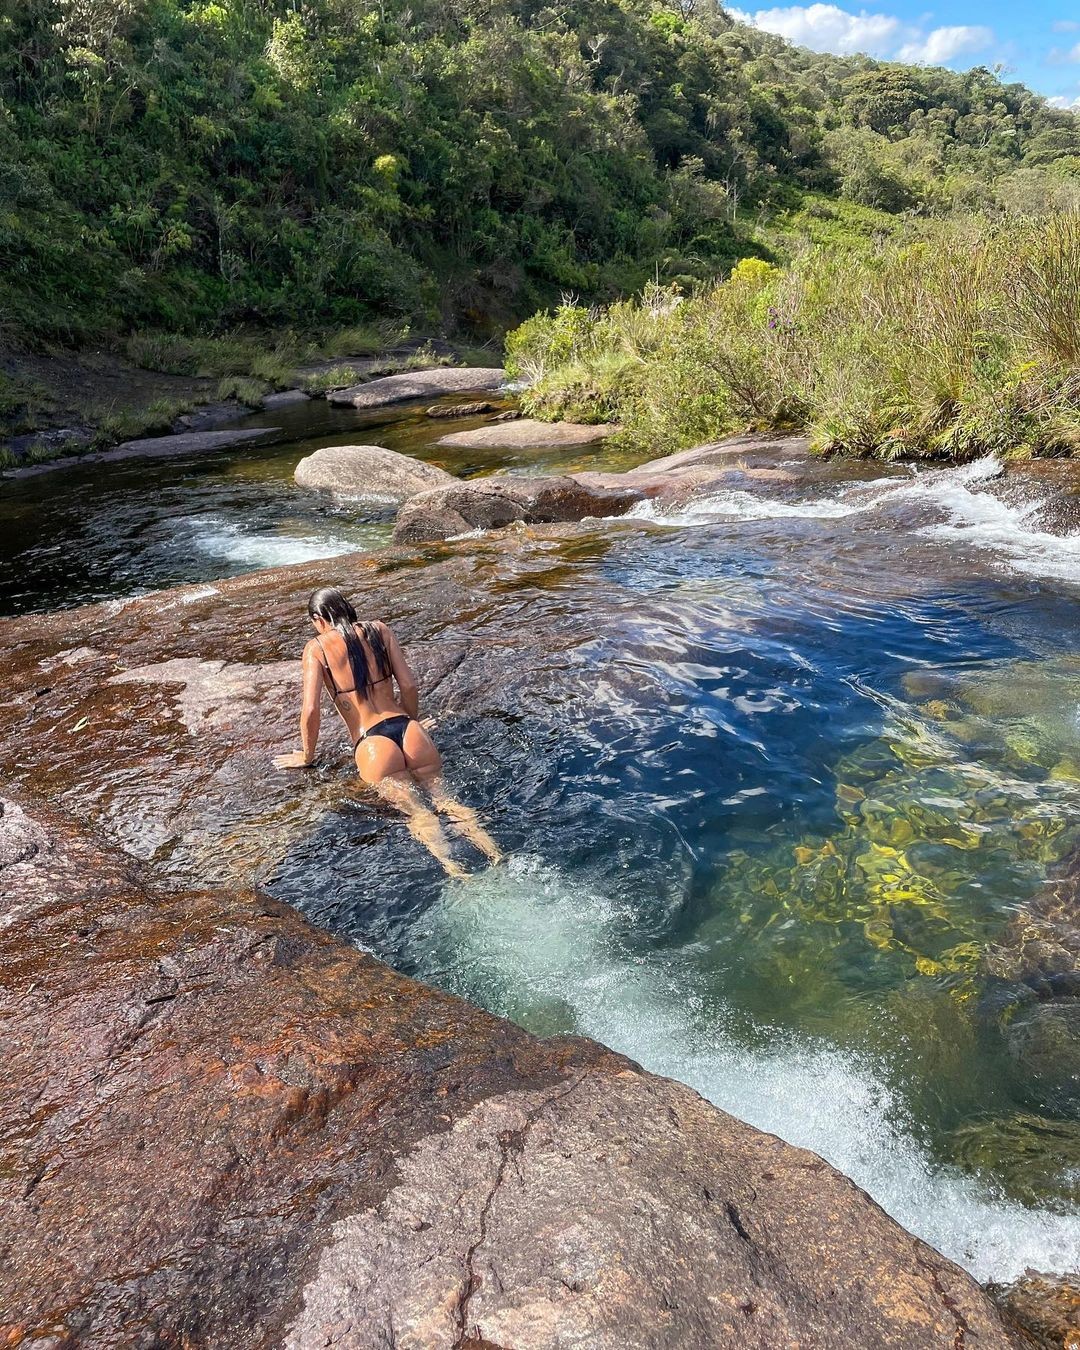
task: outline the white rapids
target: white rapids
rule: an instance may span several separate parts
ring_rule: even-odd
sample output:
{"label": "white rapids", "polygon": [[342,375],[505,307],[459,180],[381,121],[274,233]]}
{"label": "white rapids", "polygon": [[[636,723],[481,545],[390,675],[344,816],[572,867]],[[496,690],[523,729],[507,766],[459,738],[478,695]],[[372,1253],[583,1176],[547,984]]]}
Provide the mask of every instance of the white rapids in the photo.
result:
{"label": "white rapids", "polygon": [[1030,1208],[997,1194],[960,1170],[937,1166],[917,1140],[895,1097],[872,1064],[826,1043],[760,1029],[761,1041],[752,1048],[725,1023],[726,1014],[704,996],[690,950],[641,952],[630,941],[634,916],[588,886],[538,859],[520,856],[463,886],[449,886],[414,934],[412,954],[423,977],[541,1032],[571,1029],[596,1039],[656,1072],[683,1081],[738,1118],[819,1154],[869,1192],[894,1218],[982,1280],[1014,1278],[1026,1269],[1068,1270],[1080,1263],[1080,1214]]}

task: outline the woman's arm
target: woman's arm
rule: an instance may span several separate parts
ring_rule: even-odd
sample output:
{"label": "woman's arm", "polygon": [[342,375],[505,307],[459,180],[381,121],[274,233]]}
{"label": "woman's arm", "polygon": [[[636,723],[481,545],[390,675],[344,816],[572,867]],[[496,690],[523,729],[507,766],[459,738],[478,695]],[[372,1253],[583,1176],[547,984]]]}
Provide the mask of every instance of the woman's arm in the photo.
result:
{"label": "woman's arm", "polygon": [[322,665],[313,642],[308,642],[303,657],[303,693],[300,728],[302,751],[276,757],[273,764],[280,768],[295,768],[308,767],[313,763],[319,736],[321,720],[320,704],[323,685]]}
{"label": "woman's arm", "polygon": [[404,711],[414,719],[418,717],[418,684],[406,660],[396,637],[388,625],[380,623],[380,629],[386,645],[387,654],[391,663],[392,672],[398,687],[400,702]]}

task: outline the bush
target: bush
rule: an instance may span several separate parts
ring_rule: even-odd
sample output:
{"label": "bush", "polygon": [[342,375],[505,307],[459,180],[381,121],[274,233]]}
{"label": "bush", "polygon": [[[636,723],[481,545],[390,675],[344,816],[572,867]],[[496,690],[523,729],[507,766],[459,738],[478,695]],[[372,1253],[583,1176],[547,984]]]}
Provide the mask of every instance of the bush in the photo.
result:
{"label": "bush", "polygon": [[1071,454],[1080,444],[1080,217],[1067,215],[1002,227],[969,223],[938,227],[916,245],[886,244],[870,257],[831,247],[814,247],[784,270],[753,259],[741,262],[726,281],[685,300],[650,287],[640,300],[589,311],[574,307],[532,319],[507,340],[518,370],[536,375],[522,402],[535,416],[620,421],[623,442],[654,453],[676,449],[745,428],[808,431],[818,449],[864,455],[968,458],[991,450],[1015,454]]}

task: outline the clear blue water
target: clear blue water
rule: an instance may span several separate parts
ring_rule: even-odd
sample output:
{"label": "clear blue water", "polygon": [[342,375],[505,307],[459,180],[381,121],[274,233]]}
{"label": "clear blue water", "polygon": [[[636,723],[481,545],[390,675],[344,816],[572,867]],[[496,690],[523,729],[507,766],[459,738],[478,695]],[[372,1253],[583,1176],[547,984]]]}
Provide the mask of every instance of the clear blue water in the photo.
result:
{"label": "clear blue water", "polygon": [[[427,640],[466,649],[465,663],[429,704],[454,785],[483,812],[511,858],[467,884],[449,883],[397,820],[360,798],[327,813],[268,879],[270,890],[388,960],[544,1034],[571,1031],[594,1036],[655,1070],[684,1080],[741,1117],[824,1154],[908,1226],[985,1278],[1080,1264],[1080,1113],[1069,1081],[1077,1048],[1058,1045],[1035,1062],[1010,1031],[1010,1020],[1034,1007],[1030,990],[994,977],[986,959],[1056,866],[1080,845],[1080,539],[1045,535],[1029,507],[1002,499],[986,466],[912,476],[904,470],[803,492],[746,486],[678,516],[653,512],[528,541],[466,543],[477,585],[470,611],[431,621]],[[288,481],[299,452],[355,433],[355,428],[312,424],[280,447],[196,464],[135,466],[81,494],[75,481],[49,489],[63,549],[51,559],[24,530],[40,486],[7,498],[6,564],[23,566],[4,603],[20,610],[222,574],[381,542],[387,527],[296,493]],[[408,412],[365,434],[434,457],[431,432]]]}

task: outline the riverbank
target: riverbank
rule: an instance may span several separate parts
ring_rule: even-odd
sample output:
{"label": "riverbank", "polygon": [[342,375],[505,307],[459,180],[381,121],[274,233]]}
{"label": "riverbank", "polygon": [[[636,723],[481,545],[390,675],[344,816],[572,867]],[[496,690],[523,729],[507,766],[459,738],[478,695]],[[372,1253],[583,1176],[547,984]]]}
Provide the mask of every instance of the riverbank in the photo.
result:
{"label": "riverbank", "polygon": [[122,445],[151,438],[216,431],[251,414],[396,373],[469,363],[492,364],[487,350],[431,337],[384,339],[378,334],[353,328],[307,343],[285,333],[221,339],[193,339],[163,335],[129,341],[126,350],[62,354],[7,354],[0,357],[0,469],[9,471],[70,464],[97,455],[98,461]]}
{"label": "riverbank", "polygon": [[528,321],[507,338],[507,369],[528,384],[522,406],[536,417],[620,423],[626,445],[658,455],[741,431],[805,433],[818,451],[890,461],[920,459],[959,463],[994,452],[1006,457],[1073,456],[1080,450],[1080,217],[1065,213],[1035,220],[933,224],[918,243],[884,242],[868,257],[832,245],[811,245],[786,267],[744,258],[724,281],[685,293],[676,286],[649,285],[638,298],[592,309],[570,304]]}

